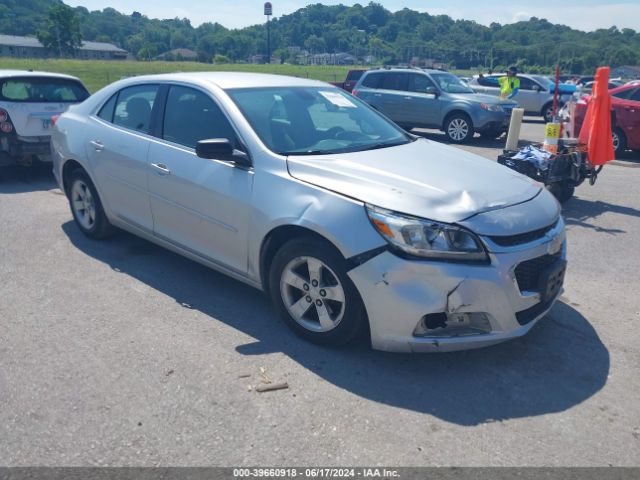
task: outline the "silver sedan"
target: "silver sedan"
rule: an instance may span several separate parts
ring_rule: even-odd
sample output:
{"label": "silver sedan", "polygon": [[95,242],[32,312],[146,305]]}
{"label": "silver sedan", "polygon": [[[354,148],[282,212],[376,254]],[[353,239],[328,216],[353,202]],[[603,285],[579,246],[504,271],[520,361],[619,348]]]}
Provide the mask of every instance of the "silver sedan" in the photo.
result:
{"label": "silver sedan", "polygon": [[374,348],[391,351],[444,351],[481,347],[523,335],[549,310],[561,291],[566,265],[564,224],[557,201],[539,184],[496,163],[409,134],[351,95],[325,83],[282,76],[238,73],[196,73],[138,77],[113,83],[58,118],[52,136],[55,177],[68,197],[72,214],[81,232],[94,239],[106,238],[117,226],[265,291],[287,325],[303,338],[316,343],[338,345],[368,331]]}

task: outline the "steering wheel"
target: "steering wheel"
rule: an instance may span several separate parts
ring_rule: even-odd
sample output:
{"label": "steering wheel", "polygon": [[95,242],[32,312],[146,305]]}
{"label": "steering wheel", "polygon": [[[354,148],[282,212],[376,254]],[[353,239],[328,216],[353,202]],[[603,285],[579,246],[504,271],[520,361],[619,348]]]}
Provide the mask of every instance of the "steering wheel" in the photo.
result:
{"label": "steering wheel", "polygon": [[[360,132],[352,131],[347,131],[343,130],[335,135],[334,139],[345,140],[350,140],[354,141],[363,140],[369,140],[368,136]],[[336,127],[339,128],[341,127]]]}
{"label": "steering wheel", "polygon": [[327,130],[325,133],[327,139],[337,139],[340,134],[346,131],[345,130],[345,129],[339,126],[334,126]]}

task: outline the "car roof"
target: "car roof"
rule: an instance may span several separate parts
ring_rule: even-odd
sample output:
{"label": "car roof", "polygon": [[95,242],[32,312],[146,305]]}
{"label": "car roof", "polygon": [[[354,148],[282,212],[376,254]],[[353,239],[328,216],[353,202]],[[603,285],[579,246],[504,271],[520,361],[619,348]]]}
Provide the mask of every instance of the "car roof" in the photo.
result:
{"label": "car roof", "polygon": [[391,67],[389,68],[380,68],[367,70],[366,74],[374,73],[389,72],[411,72],[432,74],[435,73],[451,73],[440,70],[434,69],[428,69],[405,67]]}
{"label": "car roof", "polygon": [[627,90],[636,88],[640,86],[640,82],[635,82],[637,83],[630,83],[618,86],[609,90],[610,94],[616,93]]}
{"label": "car roof", "polygon": [[80,81],[79,78],[70,75],[48,72],[35,71],[27,70],[20,70],[0,69],[0,78],[25,77],[50,78],[60,78],[73,80]]}
{"label": "car roof", "polygon": [[160,81],[164,82],[171,81],[194,82],[199,83],[203,82],[212,84],[224,90],[228,89],[239,88],[268,87],[326,87],[331,86],[324,82],[313,80],[282,75],[271,74],[240,72],[186,72],[184,73],[175,73],[139,76],[130,78],[130,83],[136,83],[136,81]]}

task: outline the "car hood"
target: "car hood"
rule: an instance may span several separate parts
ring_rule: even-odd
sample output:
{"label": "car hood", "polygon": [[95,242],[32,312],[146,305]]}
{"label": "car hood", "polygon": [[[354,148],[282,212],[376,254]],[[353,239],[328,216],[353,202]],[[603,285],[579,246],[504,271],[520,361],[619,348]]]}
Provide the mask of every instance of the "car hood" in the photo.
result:
{"label": "car hood", "polygon": [[467,93],[465,94],[448,94],[452,99],[480,103],[494,104],[507,105],[517,105],[517,103],[512,101],[502,99],[498,97],[491,95],[479,93]]}
{"label": "car hood", "polygon": [[294,178],[386,209],[448,223],[460,222],[480,213],[496,210],[527,202],[540,194],[543,185],[527,177],[485,158],[425,139],[419,139],[405,145],[361,152],[315,156],[289,156],[287,160],[289,172]]}

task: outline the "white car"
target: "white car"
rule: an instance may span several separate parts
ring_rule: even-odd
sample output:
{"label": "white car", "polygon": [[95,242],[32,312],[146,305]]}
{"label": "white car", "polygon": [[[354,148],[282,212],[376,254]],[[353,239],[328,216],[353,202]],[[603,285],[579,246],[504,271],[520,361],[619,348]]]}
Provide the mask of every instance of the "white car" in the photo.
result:
{"label": "white car", "polygon": [[[553,82],[546,77],[539,75],[529,75],[517,74],[520,81],[520,88],[519,93],[512,99],[518,103],[519,107],[524,109],[526,114],[531,115],[542,116],[547,123],[553,120],[552,112],[553,108],[554,87]],[[500,96],[500,88],[497,80],[505,74],[495,74],[482,76],[477,75],[468,83],[471,88],[478,93],[496,96]],[[559,90],[559,102],[561,106],[570,100],[571,96],[576,89],[576,86],[561,84]]]}
{"label": "white car", "polygon": [[52,124],[52,118],[64,113],[70,105],[84,101],[90,94],[79,79],[71,76],[51,73],[13,70],[0,70],[0,167],[14,164],[31,165],[34,160],[51,161],[50,150],[50,131]]}

